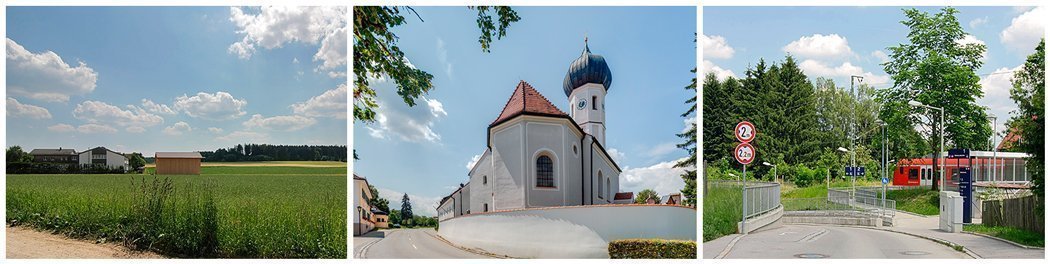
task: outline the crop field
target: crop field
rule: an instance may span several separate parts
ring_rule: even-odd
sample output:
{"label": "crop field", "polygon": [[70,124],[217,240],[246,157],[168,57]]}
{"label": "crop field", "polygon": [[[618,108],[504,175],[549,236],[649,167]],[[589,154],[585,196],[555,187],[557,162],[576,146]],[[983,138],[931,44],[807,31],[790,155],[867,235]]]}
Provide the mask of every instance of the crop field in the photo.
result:
{"label": "crop field", "polygon": [[347,167],[294,167],[291,163],[287,166],[268,167],[238,166],[204,167],[201,175],[162,176],[123,174],[97,175],[7,175],[7,223],[14,225],[25,225],[60,233],[71,237],[107,242],[117,242],[134,249],[151,250],[174,257],[271,258],[346,258]]}

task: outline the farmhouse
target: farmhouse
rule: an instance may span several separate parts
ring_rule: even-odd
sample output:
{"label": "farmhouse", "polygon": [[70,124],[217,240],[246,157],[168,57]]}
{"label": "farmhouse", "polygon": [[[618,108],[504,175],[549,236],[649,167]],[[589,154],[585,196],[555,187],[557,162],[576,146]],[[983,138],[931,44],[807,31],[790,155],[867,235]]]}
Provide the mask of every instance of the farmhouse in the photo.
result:
{"label": "farmhouse", "polygon": [[385,212],[373,207],[372,210],[372,220],[374,223],[376,228],[389,228],[389,216],[387,212]]}
{"label": "farmhouse", "polygon": [[122,168],[125,170],[129,170],[129,160],[124,154],[116,152],[100,146],[77,153],[80,166],[81,165],[103,165],[111,169]]}
{"label": "farmhouse", "polygon": [[202,157],[199,152],[156,152],[155,154],[156,174],[161,175],[169,174],[198,175],[200,174]]}
{"label": "farmhouse", "polygon": [[354,236],[358,236],[369,232],[376,228],[376,224],[372,218],[372,208],[369,202],[373,197],[366,179],[355,174],[353,175],[354,181],[353,198],[355,207],[354,216]]}
{"label": "farmhouse", "polygon": [[39,163],[48,163],[71,164],[79,164],[79,157],[77,153],[74,149],[65,149],[61,147],[57,149],[33,149],[29,154],[33,156],[33,161]]}

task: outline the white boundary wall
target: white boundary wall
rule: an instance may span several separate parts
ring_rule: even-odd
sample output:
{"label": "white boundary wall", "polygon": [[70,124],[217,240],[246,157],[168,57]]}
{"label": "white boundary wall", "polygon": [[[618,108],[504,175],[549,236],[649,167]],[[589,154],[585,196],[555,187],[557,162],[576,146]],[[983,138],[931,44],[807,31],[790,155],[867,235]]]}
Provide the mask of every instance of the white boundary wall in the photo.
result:
{"label": "white boundary wall", "polygon": [[491,253],[520,258],[608,258],[607,246],[609,241],[633,238],[654,238],[696,241],[697,211],[693,208],[659,205],[601,205],[597,206],[573,206],[540,208],[464,215],[439,222],[439,235],[457,246],[480,249]]}

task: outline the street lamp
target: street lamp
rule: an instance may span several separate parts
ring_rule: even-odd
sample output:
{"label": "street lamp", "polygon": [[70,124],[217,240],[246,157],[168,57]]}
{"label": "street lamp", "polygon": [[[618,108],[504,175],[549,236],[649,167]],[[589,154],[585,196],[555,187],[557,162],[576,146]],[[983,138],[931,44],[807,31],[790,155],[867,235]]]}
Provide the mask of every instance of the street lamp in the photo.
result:
{"label": "street lamp", "polygon": [[996,169],[997,165],[996,161],[997,157],[997,148],[995,140],[996,140],[996,132],[997,116],[991,114],[988,118],[992,120],[992,128],[993,132],[991,142],[991,147],[993,150],[993,154],[991,172],[991,180],[994,182],[997,176],[996,173]]}
{"label": "street lamp", "polygon": [[[944,134],[945,130],[944,125],[944,109],[923,104],[917,101],[912,100],[907,103],[911,106],[916,107],[923,107],[940,111],[940,134],[941,132],[940,141],[940,150],[935,157],[941,155],[944,151]],[[939,160],[941,175],[941,180],[940,187],[942,191],[945,186],[945,179],[944,160]]]}
{"label": "street lamp", "polygon": [[766,166],[769,166],[773,167],[774,178],[779,184],[779,178],[777,177],[776,168],[777,166],[764,161],[762,164]]}

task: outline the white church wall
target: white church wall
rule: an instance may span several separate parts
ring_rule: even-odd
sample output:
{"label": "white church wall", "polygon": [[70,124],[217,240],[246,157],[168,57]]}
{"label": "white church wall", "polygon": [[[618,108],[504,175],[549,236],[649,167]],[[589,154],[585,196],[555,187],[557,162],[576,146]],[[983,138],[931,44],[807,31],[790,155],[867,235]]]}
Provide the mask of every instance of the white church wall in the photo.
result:
{"label": "white church wall", "polygon": [[525,171],[524,150],[525,139],[523,135],[523,124],[519,122],[494,131],[492,136],[493,154],[492,172],[491,179],[493,186],[488,198],[483,197],[478,203],[492,202],[489,206],[490,211],[522,208],[526,206],[524,190],[527,185],[524,175]]}
{"label": "white church wall", "polygon": [[[564,131],[564,125],[559,123],[551,123],[539,121],[525,121],[526,133],[525,153],[527,154],[525,176],[526,174],[527,207],[544,207],[565,205],[567,173],[568,162],[572,159],[564,153],[563,146],[567,144]],[[554,167],[554,188],[537,187],[536,160],[542,155],[546,155],[552,158]]]}
{"label": "white church wall", "polygon": [[470,175],[470,184],[467,186],[471,189],[469,198],[470,197],[471,202],[469,208],[471,213],[475,213],[484,212],[484,205],[486,201],[491,205],[491,195],[493,191],[492,185],[494,184],[493,179],[492,166],[493,152],[487,151],[478,161]]}
{"label": "white church wall", "polygon": [[[619,176],[620,172],[613,166],[609,157],[608,157],[595,145],[593,149],[594,155],[594,163],[593,172],[595,183],[594,204],[610,204],[614,199],[615,193],[619,191]],[[599,172],[601,172],[601,177],[599,177]],[[602,185],[599,189],[598,184]],[[598,192],[600,189],[601,193]]]}
{"label": "white church wall", "polygon": [[633,238],[655,238],[685,240],[696,240],[696,210],[684,207],[655,205],[606,205],[602,206],[578,206],[547,208],[539,208],[471,215],[444,220],[439,223],[439,234],[448,241],[459,246],[482,249],[491,253],[500,254],[521,258],[608,258],[607,245],[609,241]]}

